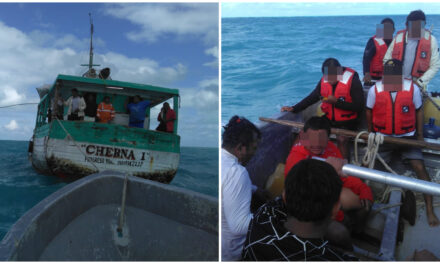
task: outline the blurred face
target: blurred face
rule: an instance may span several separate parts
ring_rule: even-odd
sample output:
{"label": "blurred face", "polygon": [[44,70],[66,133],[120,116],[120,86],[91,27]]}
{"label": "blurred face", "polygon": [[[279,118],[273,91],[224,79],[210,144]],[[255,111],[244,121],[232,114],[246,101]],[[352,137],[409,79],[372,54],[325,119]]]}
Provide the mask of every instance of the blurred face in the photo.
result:
{"label": "blurred face", "polygon": [[241,145],[239,147],[238,153],[238,157],[239,163],[240,163],[244,166],[250,161],[256,152],[259,142],[258,138],[257,133],[254,132],[253,135],[253,139],[252,143],[249,144],[249,146],[245,146]]}
{"label": "blurred face", "polygon": [[315,155],[319,155],[323,154],[327,146],[328,142],[328,138],[327,131],[324,129],[314,130],[310,128],[306,131],[308,132],[303,132],[300,136],[300,141],[303,146],[310,152]]}
{"label": "blurred face", "polygon": [[407,23],[408,29],[408,38],[411,39],[420,39],[424,30],[425,22],[421,20],[416,20],[418,21],[408,21],[408,25]]}
{"label": "blurred face", "polygon": [[140,102],[140,98],[137,96],[135,96],[133,101],[135,102],[133,103],[139,103]]}
{"label": "blurred face", "polygon": [[169,104],[165,103],[164,102],[163,107],[165,110],[169,110],[170,108]]}
{"label": "blurred face", "polygon": [[72,90],[72,95],[73,97],[77,97],[78,96],[78,92],[76,90]]}
{"label": "blurred face", "polygon": [[401,75],[388,75],[388,74],[383,76],[384,90],[390,92],[397,92],[402,90],[403,78],[403,76]]}
{"label": "blurred face", "polygon": [[383,23],[385,24],[381,24],[377,25],[376,31],[376,35],[378,38],[382,38],[386,40],[390,40],[394,37],[393,36],[395,30],[393,24],[388,22]]}
{"label": "blurred face", "polygon": [[325,67],[324,70],[324,80],[333,85],[335,84],[342,79],[342,67],[337,67],[331,66],[329,67]]}
{"label": "blurred face", "polygon": [[110,98],[108,97],[107,96],[104,100],[105,103],[108,104],[110,103]]}

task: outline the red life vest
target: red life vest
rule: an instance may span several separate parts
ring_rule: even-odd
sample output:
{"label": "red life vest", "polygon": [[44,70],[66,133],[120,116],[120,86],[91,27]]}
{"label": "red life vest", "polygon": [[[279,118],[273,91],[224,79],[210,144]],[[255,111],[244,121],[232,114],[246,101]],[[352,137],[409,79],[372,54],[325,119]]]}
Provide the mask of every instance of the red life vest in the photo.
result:
{"label": "red life vest", "polygon": [[373,130],[385,134],[390,135],[394,134],[399,135],[414,131],[416,127],[416,113],[415,106],[413,102],[413,93],[415,88],[413,82],[405,79],[403,84],[402,91],[397,92],[394,103],[393,104],[391,93],[384,90],[382,82],[376,82],[375,87],[375,103],[372,112],[372,116]]}
{"label": "red life vest", "polygon": [[[420,38],[417,48],[411,73],[412,76],[418,78],[422,76],[429,68],[431,56],[431,35],[429,31],[425,29],[424,32],[424,36]],[[406,43],[406,30],[402,30],[397,33],[395,40],[394,47],[392,53],[392,58],[402,61],[404,51]]]}
{"label": "red life vest", "polygon": [[[346,67],[341,79],[338,83],[333,94],[333,88],[331,84],[324,80],[324,77],[321,78],[321,96],[325,98],[331,95],[335,96],[339,100],[341,99],[346,102],[353,102],[350,94],[350,90],[353,78],[355,71],[347,67]],[[321,108],[329,120],[338,121],[346,121],[356,119],[358,115],[357,112],[344,110],[333,106],[335,105],[324,102],[321,104]]]}
{"label": "red life vest", "polygon": [[384,38],[376,38],[376,36],[373,36],[373,40],[376,50],[376,52],[372,59],[370,63],[370,76],[377,78],[381,78],[383,75],[383,59],[387,51],[388,47],[383,39]]}

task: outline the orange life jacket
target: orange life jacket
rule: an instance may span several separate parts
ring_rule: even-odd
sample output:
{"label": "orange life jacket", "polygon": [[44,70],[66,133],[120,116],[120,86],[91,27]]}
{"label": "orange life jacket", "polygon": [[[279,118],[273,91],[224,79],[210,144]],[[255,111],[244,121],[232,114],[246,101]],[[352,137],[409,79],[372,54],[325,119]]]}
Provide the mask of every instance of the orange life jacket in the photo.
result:
{"label": "orange life jacket", "polygon": [[[337,99],[341,99],[346,102],[352,102],[350,91],[353,78],[355,71],[347,67],[346,67],[341,80],[337,84],[337,85],[335,90],[333,94],[333,88],[331,84],[324,80],[324,77],[321,78],[321,96],[325,98],[331,95],[335,96]],[[329,120],[338,121],[346,121],[356,119],[358,115],[357,112],[345,110],[334,107],[335,105],[324,102],[321,104],[321,108]]]}
{"label": "orange life jacket", "polygon": [[99,122],[102,123],[106,123],[113,119],[115,116],[115,111],[112,105],[113,104],[106,104],[103,102],[102,102],[98,105],[97,114],[98,119],[99,117]]}
{"label": "orange life jacket", "polygon": [[[429,68],[431,56],[431,34],[428,30],[424,30],[424,36],[421,37],[418,44],[414,61],[411,73],[412,77],[421,77]],[[401,30],[396,34],[394,46],[392,53],[392,58],[402,61],[405,48],[406,44],[406,30]]]}
{"label": "orange life jacket", "polygon": [[375,36],[373,36],[373,40],[376,50],[376,52],[372,59],[370,63],[370,75],[373,77],[377,78],[381,78],[383,75],[383,59],[387,51],[388,47],[383,39],[384,38],[378,38]]}
{"label": "orange life jacket", "polygon": [[416,113],[415,106],[413,102],[413,93],[415,88],[413,82],[405,79],[403,84],[402,91],[397,92],[394,103],[392,99],[391,92],[384,91],[383,82],[376,82],[375,87],[375,103],[372,112],[372,116],[373,130],[385,134],[390,135],[394,134],[399,135],[414,131],[416,127]]}

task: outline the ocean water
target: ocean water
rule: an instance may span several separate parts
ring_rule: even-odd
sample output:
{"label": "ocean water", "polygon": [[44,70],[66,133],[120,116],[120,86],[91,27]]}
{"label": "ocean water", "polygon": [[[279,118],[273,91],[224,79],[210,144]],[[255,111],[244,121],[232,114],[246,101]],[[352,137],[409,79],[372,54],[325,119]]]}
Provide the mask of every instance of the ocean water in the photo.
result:
{"label": "ocean water", "polygon": [[[312,91],[322,76],[321,69],[322,62],[329,57],[337,58],[342,65],[354,68],[359,74],[362,81],[363,75],[362,59],[366,43],[375,33],[376,27],[385,16],[347,16],[343,17],[283,17],[261,18],[222,18],[222,103],[222,125],[226,124],[231,117],[236,114],[244,116],[254,122],[258,122],[258,117],[271,117],[278,113],[282,106],[291,106],[298,102]],[[440,15],[427,15],[427,29],[434,25],[431,33],[440,41]],[[405,27],[406,15],[400,16],[388,16],[393,19],[395,23],[396,32]],[[440,91],[440,72],[435,77],[429,84],[428,91]]]}
{"label": "ocean water", "polygon": [[[24,213],[50,194],[68,184],[56,177],[38,174],[32,167],[28,159],[27,153],[28,141],[0,141],[0,241],[9,229]],[[218,148],[210,148],[181,147],[181,156],[178,170],[174,179],[170,184],[216,197],[218,197]]]}

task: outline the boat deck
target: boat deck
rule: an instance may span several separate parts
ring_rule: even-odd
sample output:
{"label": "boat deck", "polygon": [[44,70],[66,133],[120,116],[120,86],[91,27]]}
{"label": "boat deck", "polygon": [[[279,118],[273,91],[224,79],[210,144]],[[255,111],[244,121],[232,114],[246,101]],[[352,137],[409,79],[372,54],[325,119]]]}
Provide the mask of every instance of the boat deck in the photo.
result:
{"label": "boat deck", "polygon": [[118,221],[120,204],[108,204],[94,207],[75,218],[47,245],[39,259],[41,261],[58,261],[62,260],[75,261],[88,261],[93,260],[97,261],[150,260],[184,261],[196,259],[203,260],[214,259],[218,256],[210,249],[217,246],[217,235],[180,223],[168,218],[132,207],[126,207],[125,212],[125,222],[121,238],[116,230]]}

